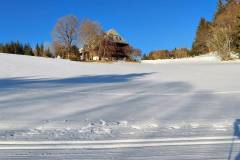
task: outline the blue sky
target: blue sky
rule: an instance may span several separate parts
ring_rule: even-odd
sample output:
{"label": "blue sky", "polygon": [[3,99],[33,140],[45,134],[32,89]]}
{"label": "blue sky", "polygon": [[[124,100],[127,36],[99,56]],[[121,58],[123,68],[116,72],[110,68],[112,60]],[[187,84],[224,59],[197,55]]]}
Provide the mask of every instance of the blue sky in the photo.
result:
{"label": "blue sky", "polygon": [[176,47],[190,47],[195,36],[195,32],[200,18],[204,17],[209,20],[211,20],[216,9],[217,0],[142,0],[123,0],[119,1],[113,0],[0,0],[0,42],[6,42],[14,40],[18,40],[22,42],[28,42],[33,45],[39,42],[51,42],[51,32],[58,18],[71,14],[76,15],[80,20],[87,18],[97,21],[102,24],[104,31],[114,27],[130,44],[141,49],[145,53],[152,50],[163,49],[172,49]]}

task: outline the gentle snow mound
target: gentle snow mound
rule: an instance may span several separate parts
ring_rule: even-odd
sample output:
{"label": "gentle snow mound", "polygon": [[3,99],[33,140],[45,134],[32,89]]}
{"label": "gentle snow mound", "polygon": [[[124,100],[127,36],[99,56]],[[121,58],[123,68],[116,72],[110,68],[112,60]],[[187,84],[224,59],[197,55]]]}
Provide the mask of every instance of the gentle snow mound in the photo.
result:
{"label": "gentle snow mound", "polygon": [[205,63],[220,62],[221,60],[217,55],[210,53],[209,54],[193,57],[184,58],[176,59],[166,59],[150,60],[143,60],[142,63],[154,64],[158,64],[175,63]]}

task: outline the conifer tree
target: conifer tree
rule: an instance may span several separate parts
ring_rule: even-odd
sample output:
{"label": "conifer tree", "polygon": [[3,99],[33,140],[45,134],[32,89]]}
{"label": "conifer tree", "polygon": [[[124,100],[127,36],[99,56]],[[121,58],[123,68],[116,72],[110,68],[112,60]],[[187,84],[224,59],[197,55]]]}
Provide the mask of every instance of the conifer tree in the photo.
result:
{"label": "conifer tree", "polygon": [[32,49],[30,45],[29,44],[25,44],[24,47],[24,55],[34,56],[33,50]]}
{"label": "conifer tree", "polygon": [[17,40],[16,47],[16,54],[23,54],[23,45],[18,41]]}
{"label": "conifer tree", "polygon": [[217,16],[221,14],[223,11],[225,7],[225,5],[223,1],[224,0],[218,0],[217,11],[216,11],[214,16],[214,20],[216,20]]}
{"label": "conifer tree", "polygon": [[35,56],[40,56],[40,48],[38,43],[37,42],[35,49]]}
{"label": "conifer tree", "polygon": [[44,53],[46,57],[51,57],[49,58],[53,57],[49,47],[44,51]]}
{"label": "conifer tree", "polygon": [[207,41],[210,30],[211,23],[207,21],[203,18],[201,18],[197,31],[195,40],[192,47],[192,51],[191,55],[193,56],[207,53],[209,51],[207,45]]}
{"label": "conifer tree", "polygon": [[3,45],[4,44],[0,43],[0,53],[3,53]]}
{"label": "conifer tree", "polygon": [[221,12],[224,8],[224,4],[222,0],[218,0],[218,11],[216,12]]}
{"label": "conifer tree", "polygon": [[233,47],[235,51],[240,52],[240,9],[239,7],[238,14],[236,20],[236,26],[233,36],[234,42],[233,43]]}
{"label": "conifer tree", "polygon": [[44,45],[42,43],[40,46],[40,56],[44,57],[45,56],[44,53]]}

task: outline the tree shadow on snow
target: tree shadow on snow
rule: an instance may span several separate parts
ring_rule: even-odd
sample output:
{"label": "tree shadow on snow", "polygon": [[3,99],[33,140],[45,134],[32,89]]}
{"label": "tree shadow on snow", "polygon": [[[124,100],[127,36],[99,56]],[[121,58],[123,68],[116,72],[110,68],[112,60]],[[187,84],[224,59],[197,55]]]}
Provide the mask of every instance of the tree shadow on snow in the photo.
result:
{"label": "tree shadow on snow", "polygon": [[[49,106],[47,101],[51,101],[55,107],[59,105],[59,104],[71,102],[81,99],[81,95],[90,94],[97,92],[101,93],[107,90],[112,91],[126,89],[134,90],[134,89],[138,88],[138,85],[143,83],[142,81],[134,81],[134,80],[140,79],[154,73],[137,73],[135,74],[115,74],[105,75],[83,76],[67,78],[57,79],[45,79],[28,77],[10,78],[0,79],[0,95],[2,98],[0,101],[0,112],[9,112],[14,113],[21,110],[22,114],[17,114],[17,118],[25,115],[25,110],[31,112],[31,110],[43,109],[47,110],[46,106]],[[69,89],[69,93],[61,92],[62,90]],[[133,81],[135,82],[130,85],[129,87],[128,82]],[[38,107],[34,108],[31,106],[38,104]],[[27,114],[30,116],[35,114]],[[75,88],[72,91],[71,88]],[[54,89],[50,91],[48,89]],[[82,91],[85,94],[81,94]],[[2,116],[0,119],[4,119]]]}
{"label": "tree shadow on snow", "polygon": [[138,78],[140,78],[154,73],[137,73],[135,74],[126,74],[120,75],[116,74],[108,75],[103,75],[85,76],[73,77],[69,78],[55,79],[32,78],[33,77],[24,77],[6,78],[0,79],[0,92],[2,92],[5,90],[10,89],[21,88],[28,89],[44,87],[56,87],[68,85],[72,85],[91,84],[98,84],[103,83],[101,84],[110,83],[119,83],[128,82]]}
{"label": "tree shadow on snow", "polygon": [[[190,84],[183,82],[168,82],[152,84],[148,84],[143,82],[144,83],[138,83],[137,86],[127,86],[127,92],[133,91],[130,96],[123,97],[119,97],[119,100],[114,103],[108,103],[82,111],[77,112],[68,116],[74,119],[78,119],[82,117],[86,117],[97,120],[106,118],[105,119],[110,121],[127,119],[131,119],[133,118],[137,120],[152,118],[148,115],[154,115],[159,112],[159,101],[163,97],[162,106],[165,102],[164,101],[167,96],[160,96],[165,94],[167,95],[172,93],[177,94],[182,94],[190,92],[192,90],[192,86]],[[144,91],[145,87],[149,91],[151,91],[151,93]],[[65,119],[69,117],[61,117],[58,119]],[[113,91],[117,88],[112,88]],[[104,91],[103,87],[101,90]],[[160,95],[157,94],[160,92]]]}
{"label": "tree shadow on snow", "polygon": [[[94,120],[102,119],[111,121],[116,120],[122,120],[135,118],[138,120],[152,118],[148,115],[156,115],[160,110],[159,106],[166,104],[167,105],[168,100],[164,102],[168,96],[167,95],[172,93],[177,94],[188,93],[193,89],[191,84],[184,82],[164,82],[148,83],[145,81],[133,81],[135,80],[154,73],[141,73],[139,74],[113,75],[90,76],[62,79],[50,80],[34,79],[30,80],[21,78],[21,79],[0,80],[1,85],[5,91],[0,90],[4,96],[14,94],[15,88],[19,88],[21,93],[23,89],[33,89],[39,93],[33,94],[31,90],[28,94],[19,95],[18,97],[10,96],[6,99],[0,100],[0,112],[14,115],[14,118],[21,119],[29,118],[30,119],[44,119],[41,115],[45,116],[42,112],[46,111],[48,112],[58,110],[64,110],[67,106],[69,110],[75,110],[74,113],[65,113],[60,115],[56,114],[50,118],[55,121],[61,121],[62,119],[73,120],[84,120],[87,118]],[[54,90],[61,90],[62,85],[68,89],[68,86],[72,87],[73,84],[74,90],[69,89],[69,92],[59,92]],[[85,109],[81,109],[85,102],[90,102],[89,106],[86,106]],[[10,119],[8,114],[0,118],[3,120]],[[75,104],[75,100],[77,103],[81,97],[84,103]],[[49,91],[46,89],[53,87],[54,91]],[[94,103],[91,103],[93,97],[95,98]],[[41,94],[43,89],[47,93]],[[87,87],[78,87],[82,84]],[[97,93],[104,93],[101,95],[95,94]],[[19,110],[22,113],[16,114]],[[2,85],[3,80],[6,85]],[[92,86],[87,84],[97,84]],[[104,98],[104,103],[99,102],[103,100]],[[113,101],[110,99],[112,98],[116,99]],[[103,84],[109,84],[111,85],[100,85]],[[164,96],[160,95],[162,94],[167,94]],[[52,101],[49,105],[48,101]],[[158,105],[160,101],[162,105]],[[125,82],[132,82],[130,84]],[[39,92],[38,89],[42,88]],[[8,89],[11,90],[9,93]]]}

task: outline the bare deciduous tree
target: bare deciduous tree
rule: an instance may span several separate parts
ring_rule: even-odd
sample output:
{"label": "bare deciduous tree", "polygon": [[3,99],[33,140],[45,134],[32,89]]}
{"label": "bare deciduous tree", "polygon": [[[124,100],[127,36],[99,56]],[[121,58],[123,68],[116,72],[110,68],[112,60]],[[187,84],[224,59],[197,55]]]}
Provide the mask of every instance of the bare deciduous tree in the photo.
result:
{"label": "bare deciduous tree", "polygon": [[211,28],[211,32],[208,39],[207,44],[210,50],[216,52],[220,56],[222,60],[230,60],[231,58],[231,47],[233,40],[231,31],[231,27],[229,26],[215,26]]}
{"label": "bare deciduous tree", "polygon": [[[69,15],[71,16],[66,16],[59,19],[55,27],[54,28],[52,35],[55,46],[56,47],[60,47],[62,52],[64,48],[64,54],[62,55],[64,59],[65,58],[69,58],[71,51],[72,47],[77,44],[78,30],[79,26],[79,22],[77,18],[78,17],[73,16]],[[55,49],[58,50],[57,48]],[[67,54],[67,57],[66,56]]]}
{"label": "bare deciduous tree", "polygon": [[[83,47],[84,47],[84,49],[89,51],[89,53],[98,52],[97,50],[97,48],[99,45],[99,43],[101,43],[103,32],[102,28],[100,24],[96,22],[88,20],[83,20],[80,25],[79,34],[79,45]],[[100,53],[96,53],[98,54]]]}
{"label": "bare deciduous tree", "polygon": [[103,32],[102,28],[100,24],[96,22],[88,20],[83,20],[80,25],[79,33],[80,33],[79,41],[80,45],[84,46],[85,45],[90,43],[95,39],[96,39],[97,36],[103,33]]}
{"label": "bare deciduous tree", "polygon": [[64,58],[66,53],[65,49],[62,45],[57,42],[54,42],[53,44],[55,57],[61,56],[60,57]]}

